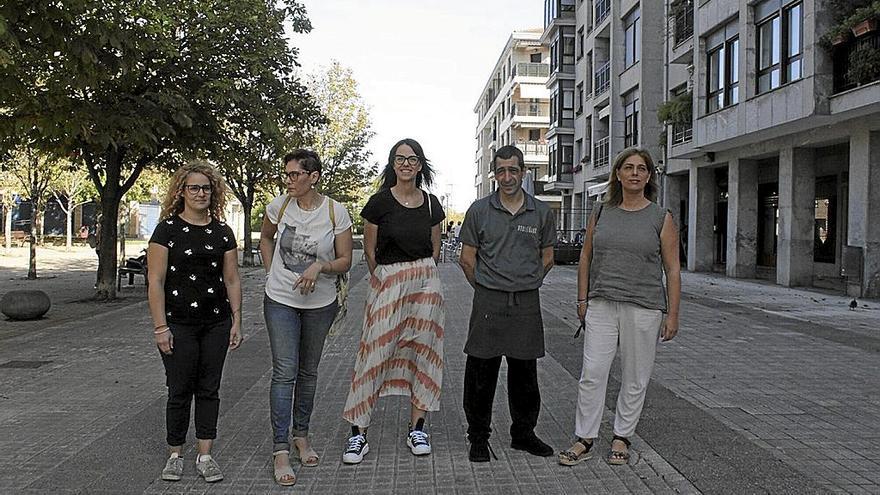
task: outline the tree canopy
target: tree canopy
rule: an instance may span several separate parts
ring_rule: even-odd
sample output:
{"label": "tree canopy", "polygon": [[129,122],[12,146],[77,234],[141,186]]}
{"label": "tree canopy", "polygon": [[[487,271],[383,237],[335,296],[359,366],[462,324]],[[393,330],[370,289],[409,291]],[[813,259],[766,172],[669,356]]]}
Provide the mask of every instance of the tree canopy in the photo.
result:
{"label": "tree canopy", "polygon": [[296,128],[303,120],[290,118],[297,110],[277,115],[279,121],[247,114],[255,101],[271,101],[262,88],[272,92],[293,89],[289,97],[302,99],[297,108],[307,108],[307,95],[295,85],[296,49],[290,46],[283,32],[286,24],[296,33],[311,30],[303,5],[291,0],[145,0],[134,2],[126,0],[9,0],[0,5],[0,148],[21,144],[76,161],[85,165],[100,197],[102,214],[98,293],[105,297],[115,297],[116,223],[120,199],[147,165],[174,166],[186,157],[233,149],[231,136],[261,134],[274,125]]}

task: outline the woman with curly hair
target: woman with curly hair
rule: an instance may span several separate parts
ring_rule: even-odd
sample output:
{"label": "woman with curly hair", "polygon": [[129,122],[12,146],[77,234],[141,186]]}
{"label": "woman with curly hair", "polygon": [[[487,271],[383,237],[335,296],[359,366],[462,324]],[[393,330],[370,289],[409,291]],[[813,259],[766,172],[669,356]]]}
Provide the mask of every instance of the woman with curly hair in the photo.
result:
{"label": "woman with curly hair", "polygon": [[154,327],[154,337],[165,367],[168,396],[166,407],[167,440],[170,455],[162,472],[162,480],[175,481],[181,480],[183,469],[182,449],[187,436],[192,398],[195,397],[195,420],[197,445],[196,471],[207,483],[223,480],[223,474],[210,453],[215,438],[219,407],[219,387],[227,349],[235,349],[240,345],[241,289],[237,261],[237,245],[232,230],[223,220],[226,188],[222,176],[206,161],[192,161],[174,173],[162,206],[161,219],[150,240],[148,249],[149,305]]}

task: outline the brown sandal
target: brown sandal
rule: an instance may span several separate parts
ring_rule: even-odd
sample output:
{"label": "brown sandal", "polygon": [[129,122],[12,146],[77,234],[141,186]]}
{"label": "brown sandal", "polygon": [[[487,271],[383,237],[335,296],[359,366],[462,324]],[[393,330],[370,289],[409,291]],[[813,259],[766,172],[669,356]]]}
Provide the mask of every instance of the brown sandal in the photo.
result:
{"label": "brown sandal", "polygon": [[630,456],[629,449],[631,442],[627,438],[616,435],[614,435],[612,441],[616,440],[620,441],[626,445],[628,451],[617,451],[612,448],[609,455],[608,459],[608,463],[612,465],[623,465],[628,463]]}
{"label": "brown sandal", "polygon": [[282,467],[276,467],[274,462],[276,457],[280,455],[289,455],[289,450],[280,450],[273,453],[273,476],[276,483],[281,486],[293,486],[296,482],[296,476],[289,463],[287,463]]}
{"label": "brown sandal", "polygon": [[303,437],[294,438],[294,446],[296,449],[296,455],[299,459],[302,466],[307,467],[317,467],[319,464],[319,457],[315,450],[310,446],[305,450],[301,450],[299,445],[296,440]]}
{"label": "brown sandal", "polygon": [[571,449],[558,453],[558,462],[560,465],[573,466],[591,458],[592,458],[591,450],[594,444],[593,440],[587,443],[586,439],[578,437],[575,444],[579,443],[584,447],[583,451],[577,454]]}

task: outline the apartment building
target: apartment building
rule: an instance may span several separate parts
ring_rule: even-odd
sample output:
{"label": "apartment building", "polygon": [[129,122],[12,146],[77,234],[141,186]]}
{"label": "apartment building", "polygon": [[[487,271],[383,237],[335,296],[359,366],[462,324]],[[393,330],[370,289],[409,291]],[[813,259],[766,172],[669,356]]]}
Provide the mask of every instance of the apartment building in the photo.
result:
{"label": "apartment building", "polygon": [[[667,99],[690,103],[690,116],[670,119],[666,134],[664,202],[672,208],[682,226],[688,270],[718,270],[732,277],[766,278],[785,286],[821,286],[845,291],[854,296],[880,297],[880,61],[880,37],[876,18],[864,28],[840,29],[842,21],[862,2],[819,0],[666,0],[665,4],[667,28],[664,91]],[[839,33],[831,41],[825,33]]]}
{"label": "apartment building", "polygon": [[550,70],[548,49],[541,44],[540,40],[543,29],[537,28],[513,32],[504,47],[474,109],[477,119],[476,136],[475,179],[476,197],[480,198],[495,191],[496,185],[492,171],[492,158],[495,150],[507,144],[515,145],[523,151],[530,182],[535,196],[557,209],[560,202],[560,193],[545,190],[548,173],[548,148],[546,135],[550,118],[549,95],[545,84]]}
{"label": "apartment building", "polygon": [[562,206],[557,223],[561,235],[570,239],[584,225],[593,204],[604,189],[614,156],[626,147],[636,145],[648,148],[656,158],[661,156],[658,137],[663,129],[656,118],[656,110],[664,98],[663,76],[664,72],[665,7],[663,1],[613,0],[544,0],[544,30],[541,40],[550,50],[550,74],[546,84],[550,94],[550,122],[548,131],[549,173],[547,188],[562,194]]}

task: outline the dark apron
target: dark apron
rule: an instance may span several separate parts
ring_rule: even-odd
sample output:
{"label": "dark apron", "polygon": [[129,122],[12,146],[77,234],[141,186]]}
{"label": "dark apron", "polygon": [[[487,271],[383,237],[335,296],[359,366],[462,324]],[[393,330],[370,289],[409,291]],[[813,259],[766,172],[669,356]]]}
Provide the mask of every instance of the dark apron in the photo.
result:
{"label": "dark apron", "polygon": [[539,358],[545,355],[543,329],[539,293],[538,289],[516,292],[507,292],[490,289],[477,284],[474,292],[468,337],[464,350],[466,354],[479,358],[487,359],[503,355],[516,359],[526,360]]}

